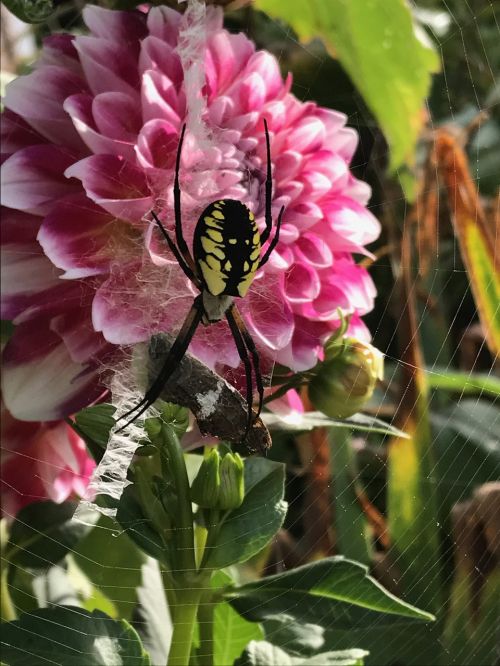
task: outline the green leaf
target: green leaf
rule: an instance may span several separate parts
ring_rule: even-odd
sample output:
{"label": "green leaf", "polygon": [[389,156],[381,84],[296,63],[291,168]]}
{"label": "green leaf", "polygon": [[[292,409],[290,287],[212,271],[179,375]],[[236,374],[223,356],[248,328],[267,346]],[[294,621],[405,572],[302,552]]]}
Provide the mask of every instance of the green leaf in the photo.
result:
{"label": "green leaf", "polygon": [[158,560],[165,561],[166,557],[165,547],[161,537],[153,527],[150,519],[144,515],[142,508],[135,496],[135,489],[133,485],[129,485],[124,490],[120,499],[116,517],[117,522],[121,525],[128,535],[145,553]]}
{"label": "green leaf", "polygon": [[421,112],[430,87],[432,73],[439,69],[439,60],[434,50],[417,33],[408,2],[401,0],[309,0],[306,12],[303,0],[257,0],[256,6],[276,18],[284,18],[304,41],[318,37],[322,39],[330,53],[340,61],[380,124],[391,149],[390,169],[394,171],[406,162],[412,163],[416,143],[422,124],[423,116]]}
{"label": "green leaf", "polygon": [[50,0],[4,0],[4,3],[7,8],[20,19],[27,23],[41,23],[46,21],[54,11],[54,3]]}
{"label": "green leaf", "polygon": [[66,502],[59,504],[49,501],[44,501],[30,504],[20,510],[10,530],[10,536],[6,551],[6,558],[21,567],[38,568],[45,569],[52,564],[59,562],[68,552],[73,550],[79,541],[89,532],[97,518],[98,514],[92,511],[86,511],[81,517],[87,524],[72,519],[77,505],[77,502]]}
{"label": "green leaf", "polygon": [[291,654],[280,648],[266,641],[251,641],[240,658],[235,662],[235,666],[311,666],[315,665],[320,666],[362,666],[364,662],[363,658],[368,655],[368,652],[358,649],[339,651],[326,652],[307,658],[300,656]]}
{"label": "green leaf", "polygon": [[318,652],[325,644],[325,629],[318,624],[294,622],[293,617],[285,613],[266,619],[263,625],[265,636],[275,645],[285,648],[290,651],[308,656]]}
{"label": "green leaf", "polygon": [[497,481],[500,477],[500,410],[495,404],[482,400],[464,399],[460,403],[438,413],[431,413],[431,421],[433,428],[433,444],[436,454],[438,472],[436,475],[440,497],[440,510],[443,518],[446,518],[453,504],[468,498],[476,486],[489,481]]}
{"label": "green leaf", "polygon": [[78,545],[73,555],[75,562],[96,588],[112,601],[121,618],[129,619],[137,602],[136,588],[141,584],[141,567],[145,560],[145,556],[141,552],[122,530],[117,530],[116,526],[110,518],[102,516],[98,524]]}
{"label": "green leaf", "polygon": [[284,612],[296,621],[317,624],[320,618],[323,626],[333,625],[337,628],[354,628],[361,622],[374,621],[380,624],[393,622],[399,618],[416,619],[430,621],[435,617],[399,599],[385,589],[367,573],[367,567],[341,557],[331,557],[298,568],[285,573],[272,576],[245,585],[227,589],[224,595],[238,612],[251,621],[261,621]]}
{"label": "green leaf", "polygon": [[262,458],[255,457],[246,459],[244,468],[245,482],[245,497],[241,506],[227,514],[222,524],[215,543],[207,558],[206,564],[208,568],[220,569],[238,562],[244,562],[257,553],[268,543],[281,526],[286,515],[287,505],[283,500],[285,472],[283,464]]}
{"label": "green leaf", "polygon": [[427,376],[429,385],[431,388],[444,390],[462,395],[469,394],[488,394],[495,398],[500,397],[500,379],[491,374],[462,372],[434,366],[431,368],[427,368]]}
{"label": "green leaf", "polygon": [[116,408],[110,404],[103,403],[81,410],[76,416],[74,421],[68,421],[75,430],[85,441],[92,455],[97,462],[101,460],[108,443],[110,431],[115,424],[114,415]]}
{"label": "green leaf", "polygon": [[147,650],[153,664],[166,664],[170,646],[173,629],[172,623],[164,592],[162,576],[158,563],[154,558],[148,558],[147,562],[141,566],[142,581],[137,593],[139,603],[134,612],[134,626],[141,638],[144,646]]}
{"label": "green leaf", "polygon": [[366,518],[358,501],[357,490],[358,483],[355,459],[351,441],[351,435],[347,432],[332,429],[329,433],[329,441],[331,456],[331,470],[334,486],[333,496],[334,500],[333,513],[337,547],[339,553],[346,557],[365,564],[370,564],[373,554],[371,550]]}
{"label": "green leaf", "polygon": [[17,621],[4,624],[2,628],[2,658],[11,666],[33,666],[33,664],[51,664],[65,666],[111,666],[147,666],[151,663],[134,629],[125,620],[114,620],[99,611],[89,612],[79,608],[68,606],[43,609],[24,615]]}
{"label": "green leaf", "polygon": [[294,432],[307,431],[317,427],[325,427],[346,429],[355,431],[372,432],[398,437],[407,438],[406,434],[397,428],[375,417],[359,413],[354,415],[347,419],[340,420],[331,418],[318,411],[312,411],[294,415],[289,417],[281,416],[275,413],[267,412],[261,415],[262,420],[270,430],[282,430]]}
{"label": "green leaf", "polygon": [[[214,646],[214,663],[218,666],[232,666],[235,660],[250,641],[263,639],[263,631],[258,623],[247,621],[232,608],[228,602],[218,603],[214,612],[213,636]],[[218,571],[213,577],[212,584],[215,588],[225,586],[232,583],[232,578],[222,571]]]}

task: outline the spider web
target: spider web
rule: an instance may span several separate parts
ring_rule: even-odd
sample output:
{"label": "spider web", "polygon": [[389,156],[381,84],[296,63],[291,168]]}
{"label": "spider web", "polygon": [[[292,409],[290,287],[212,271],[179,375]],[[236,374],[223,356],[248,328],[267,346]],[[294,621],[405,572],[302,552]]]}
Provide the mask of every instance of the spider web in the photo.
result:
{"label": "spider web", "polygon": [[[436,78],[427,105],[431,130],[449,120],[465,127],[479,111],[488,111],[491,117],[470,140],[468,152],[470,166],[480,194],[490,197],[498,182],[498,153],[500,132],[498,122],[498,40],[500,33],[492,2],[429,0],[418,3],[418,15],[431,35],[441,57],[442,71]],[[481,389],[469,394],[476,384],[472,373],[478,370],[491,376],[494,366],[483,339],[473,332],[478,319],[458,247],[449,230],[436,226],[433,266],[427,288],[437,303],[445,305],[444,331],[435,350],[429,343],[424,350],[427,369],[431,376],[446,379],[449,371],[459,368],[471,374],[471,380],[454,397],[454,405],[467,404],[471,413],[486,403],[497,407],[498,398]],[[94,531],[94,542],[80,545],[72,551],[73,562],[69,567],[79,567],[104,585],[110,608],[129,618],[136,602],[135,591],[141,576],[141,566],[125,535],[119,532],[104,518]],[[379,392],[370,407],[374,414],[387,419],[387,402],[392,400],[395,408],[404,401],[405,387],[401,387],[399,399],[391,394],[390,386],[408,364],[404,359],[404,350],[398,346],[397,333],[403,321],[391,305],[398,297],[393,281],[391,260],[381,244],[380,258],[369,268],[381,296],[374,311],[364,318],[374,336],[374,342],[386,355],[386,390]],[[381,216],[388,205],[404,205],[399,194],[388,188],[384,175],[387,158],[387,148],[372,118],[359,96],[347,84],[336,108],[348,112],[350,125],[359,131],[361,142],[352,164],[354,173],[372,184],[375,193],[369,206],[376,216]],[[321,528],[330,518],[330,507],[319,505],[313,491],[319,480],[313,473],[317,455],[307,444],[300,452],[291,451],[287,435],[276,437],[274,456],[286,460],[289,470],[286,494],[290,504],[287,532],[300,541],[306,521]],[[402,643],[407,642],[414,653],[409,662],[407,652],[400,663],[431,663],[434,656],[427,651],[426,642],[438,641],[446,655],[449,647],[432,627],[417,633],[414,627],[388,631],[381,622],[368,628],[360,627],[349,635],[351,645],[344,645],[345,638],[332,628],[327,628],[338,649],[355,645],[369,649],[377,656],[377,643],[384,642],[384,654],[398,655]],[[304,47],[279,21],[269,22],[282,37],[275,45],[275,54],[285,66],[298,55],[307,63],[306,76],[296,79],[294,91],[299,98],[320,100],[328,75],[333,69],[341,77],[338,67],[316,43]],[[346,511],[353,506],[352,492],[358,482],[368,489],[371,503],[383,510],[385,506],[384,486],[369,476],[374,464],[383,475],[387,466],[386,452],[379,442],[357,437],[358,460],[357,474],[335,499],[336,511]],[[466,457],[478,425],[473,423],[470,437],[450,436],[444,448],[447,459],[461,461]],[[114,389],[118,402],[130,400],[131,371],[129,358],[118,373]],[[420,306],[418,329],[425,343],[433,333],[433,312],[429,298]],[[31,573],[21,571],[13,592],[25,604],[35,596],[29,584]],[[433,444],[438,446],[453,423],[453,413],[443,412],[443,417],[433,432]],[[206,149],[215,138],[203,135],[203,126],[195,121],[202,114],[194,113],[191,127]],[[461,547],[465,532],[452,532],[447,526],[447,542],[450,549]],[[485,424],[498,455],[498,421]],[[440,500],[444,504],[456,501],[458,489],[451,484]],[[450,664],[472,663],[464,652],[449,654]],[[484,480],[483,469],[489,465],[487,455],[476,465],[477,484]],[[286,566],[289,553],[276,552],[273,567]],[[159,273],[141,277],[146,291],[154,280],[162,281]],[[419,589],[405,589],[405,596],[418,606]],[[154,304],[159,311],[173,306],[172,296]],[[319,537],[313,537],[304,546],[312,553],[319,544]],[[454,601],[465,606],[469,603],[465,589]],[[464,557],[472,557],[478,542],[471,541]],[[118,478],[124,478],[123,473],[126,457],[120,457]],[[196,92],[199,74],[194,67],[192,85]],[[17,36],[8,47],[15,52],[20,40]],[[411,284],[412,296],[419,288],[416,276]],[[390,585],[392,570],[386,570],[384,584]],[[78,591],[80,598],[85,597],[84,584]],[[369,657],[365,663],[389,663],[373,660]],[[470,497],[470,491],[465,489],[462,499]],[[116,440],[117,450],[126,442]],[[440,475],[441,469],[435,468],[430,473]],[[365,530],[367,526],[359,522],[359,530]],[[424,579],[416,582],[425,589]],[[266,637],[273,641],[273,630]],[[246,25],[250,34],[254,25]],[[487,620],[494,626],[492,614]],[[432,185],[438,189],[437,178]],[[117,461],[110,459],[111,468]],[[478,575],[485,578],[482,568]]]}

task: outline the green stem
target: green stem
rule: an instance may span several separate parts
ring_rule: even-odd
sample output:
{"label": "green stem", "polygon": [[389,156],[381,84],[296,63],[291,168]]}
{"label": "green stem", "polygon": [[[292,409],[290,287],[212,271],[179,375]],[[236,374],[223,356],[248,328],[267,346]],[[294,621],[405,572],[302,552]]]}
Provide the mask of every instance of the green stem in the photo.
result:
{"label": "green stem", "polygon": [[191,649],[199,603],[203,593],[202,589],[187,587],[178,591],[181,593],[177,595],[181,601],[175,606],[173,618],[174,627],[167,666],[188,666],[190,658]]}
{"label": "green stem", "polygon": [[[194,577],[196,573],[196,565],[194,543],[193,517],[190,496],[189,482],[182,449],[176,436],[171,427],[164,424],[162,428],[163,439],[168,457],[168,462],[164,461],[171,471],[169,475],[174,481],[176,486],[178,505],[178,514],[174,534],[176,546],[175,551],[177,571],[172,571],[175,578],[179,572],[185,575]],[[164,455],[162,446],[162,455]]]}
{"label": "green stem", "polygon": [[0,604],[0,614],[1,620],[5,622],[12,621],[17,619],[17,614],[11,598],[8,583],[8,566],[4,566],[1,575]]}
{"label": "green stem", "polygon": [[198,609],[198,621],[200,642],[198,652],[201,663],[205,666],[214,666],[214,653],[213,630],[214,612],[215,606],[209,598],[205,596],[202,599]]}

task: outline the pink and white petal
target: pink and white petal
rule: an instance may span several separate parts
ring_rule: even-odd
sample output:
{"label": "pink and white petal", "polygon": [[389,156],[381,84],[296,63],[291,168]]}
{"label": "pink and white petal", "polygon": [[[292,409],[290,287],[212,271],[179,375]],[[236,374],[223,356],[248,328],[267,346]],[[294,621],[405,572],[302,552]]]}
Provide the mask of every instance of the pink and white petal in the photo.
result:
{"label": "pink and white petal", "polygon": [[174,84],[175,88],[179,90],[183,80],[183,72],[181,62],[178,53],[168,43],[164,42],[157,38],[150,35],[144,39],[141,45],[141,52],[139,58],[139,71],[141,76],[148,70],[156,71]]}
{"label": "pink and white petal", "polygon": [[209,100],[216,94],[225,94],[232,83],[240,73],[256,49],[251,41],[242,33],[231,35],[225,31],[219,31],[209,37],[205,63],[205,70],[207,74],[207,81],[209,88]]}
{"label": "pink and white petal", "polygon": [[297,122],[287,134],[286,141],[286,149],[293,150],[303,153],[311,153],[318,149],[324,145],[325,137],[326,133],[324,124],[318,118],[310,117]]}
{"label": "pink and white petal", "polygon": [[[303,234],[298,238],[293,247],[294,253],[297,259],[317,268],[327,268],[333,265],[333,255],[329,246],[320,234],[316,234],[311,231]],[[322,229],[317,229],[321,233]]]}
{"label": "pink and white petal", "polygon": [[10,244],[2,248],[1,277],[2,281],[1,304],[2,319],[13,320],[35,304],[37,297],[46,292],[55,288],[59,285],[58,271],[37,248],[35,244]]}
{"label": "pink and white petal", "polygon": [[287,246],[283,246],[279,242],[278,245],[271,254],[265,269],[266,276],[272,273],[281,275],[292,266],[295,260],[294,254],[292,248]]}
{"label": "pink and white petal", "polygon": [[[266,405],[271,411],[285,417],[291,417],[291,416],[303,414],[304,408],[302,401],[298,393],[295,389],[290,389],[285,395],[273,400]],[[268,392],[272,395],[272,389]]]}
{"label": "pink and white petal", "polygon": [[63,67],[64,69],[72,72],[83,79],[83,73],[73,41],[75,36],[71,34],[59,33],[55,33],[47,36],[43,40],[43,47],[39,58],[34,66],[37,68],[48,66],[54,66]]}
{"label": "pink and white petal", "polygon": [[232,120],[235,114],[235,103],[233,99],[226,95],[221,95],[214,99],[208,106],[209,121],[212,126],[219,127],[225,127],[228,120]]}
{"label": "pink and white petal", "polygon": [[348,163],[350,163],[358,144],[359,138],[358,134],[353,128],[344,127],[336,133],[332,146],[339,155]]}
{"label": "pink and white petal", "polygon": [[326,322],[332,319],[338,319],[337,309],[341,308],[345,313],[349,313],[353,311],[352,306],[344,290],[335,284],[322,284],[321,292],[317,298],[312,302],[308,304],[305,303],[301,305],[300,313],[304,318],[313,321],[321,321]]}
{"label": "pink and white petal", "polygon": [[50,323],[50,329],[56,333],[63,341],[72,361],[76,363],[84,363],[96,358],[111,347],[104,339],[102,334],[98,333],[93,329],[91,317],[91,308],[88,306],[72,310],[52,319]]}
{"label": "pink and white petal", "polygon": [[64,104],[64,108],[71,118],[75,128],[85,143],[91,150],[95,154],[108,154],[121,156],[127,159],[134,159],[134,147],[132,142],[126,142],[113,139],[103,135],[98,132],[92,114],[92,107],[93,97],[90,95],[83,94],[81,95],[74,95],[65,100]]}
{"label": "pink and white petal", "polygon": [[164,120],[179,128],[181,119],[185,114],[185,97],[183,93],[178,93],[172,81],[158,71],[154,70],[147,70],[142,77],[141,97],[142,109],[142,116],[143,122],[155,119]]}
{"label": "pink and white petal", "polygon": [[[267,91],[263,78],[257,72],[253,72],[237,83],[237,98],[239,102],[239,113],[248,113],[252,111],[260,111],[264,105]],[[257,118],[253,119],[252,115],[244,125],[238,128],[244,130],[246,126],[255,124]],[[234,97],[235,92],[231,90],[227,92]]]}
{"label": "pink and white petal", "polygon": [[177,127],[166,121],[155,119],[145,123],[138,137],[136,151],[139,164],[147,169],[157,169],[172,170],[175,163],[177,149],[179,142],[179,132]]}
{"label": "pink and white petal", "polygon": [[46,215],[57,200],[78,190],[79,186],[74,182],[70,182],[64,178],[64,172],[74,161],[74,157],[60,148],[50,145],[35,145],[18,151],[5,161],[1,169],[1,184],[3,204],[11,208],[37,215]]}
{"label": "pink and white petal", "polygon": [[28,75],[19,77],[7,85],[4,105],[9,109],[18,114],[38,132],[43,136],[58,145],[66,146],[80,154],[87,154],[86,148],[63,108],[64,100],[71,95],[88,91],[86,84],[81,77],[59,66],[46,66],[35,70]]}
{"label": "pink and white petal", "polygon": [[273,358],[276,351],[282,348],[288,344],[292,336],[294,328],[294,319],[291,309],[283,297],[280,276],[273,274],[269,274],[263,279],[255,279],[250,291],[241,305],[241,309],[250,332],[256,341],[266,347],[268,355]]}
{"label": "pink and white petal", "polygon": [[[66,272],[61,276],[67,280],[108,273],[119,252],[123,256],[126,249],[126,243],[118,244],[118,239],[126,241],[129,225],[119,221],[83,195],[79,194],[61,201],[44,220],[39,231],[38,240],[46,255],[54,265]],[[130,254],[133,255],[134,248],[130,246]],[[71,226],[67,223],[71,219]]]}
{"label": "pink and white petal", "polygon": [[90,32],[99,37],[122,44],[126,45],[129,51],[137,57],[140,41],[146,36],[147,32],[146,18],[143,13],[137,12],[112,10],[93,5],[87,5],[83,10],[83,19]]}
{"label": "pink and white petal", "polygon": [[144,215],[152,208],[152,199],[144,172],[132,164],[117,156],[111,155],[95,155],[76,162],[64,172],[67,178],[78,178],[82,183],[88,197],[104,209],[119,219],[127,220],[133,223],[139,223]]}
{"label": "pink and white petal", "polygon": [[4,363],[2,381],[2,392],[6,407],[15,418],[27,421],[49,421],[63,418],[94,402],[103,393],[103,388],[98,383],[98,372],[73,362],[64,344],[56,333],[49,330],[47,320],[37,320],[25,323],[16,328],[4,351]]}
{"label": "pink and white petal", "polygon": [[318,204],[310,202],[300,201],[285,209],[284,218],[286,222],[295,226],[303,233],[309,228],[314,226],[317,222],[323,218],[323,210]]}
{"label": "pink and white petal", "polygon": [[316,322],[312,322],[299,316],[295,316],[295,330],[292,338],[288,346],[278,352],[276,361],[297,372],[303,371],[312,368],[317,362],[322,350],[322,334],[325,330],[325,326]]}
{"label": "pink and white petal", "polygon": [[[147,275],[141,274],[141,265],[123,265],[121,274],[113,274],[99,287],[94,298],[92,308],[93,329],[102,333],[105,339],[112,344],[125,345],[146,341],[155,333],[162,331],[176,333],[192,304],[193,297],[188,285],[188,281],[178,266],[173,264],[160,269],[153,267]],[[164,285],[165,300],[159,297],[160,285]]]}
{"label": "pink and white petal", "polygon": [[351,173],[349,176],[348,182],[343,192],[344,195],[356,201],[363,206],[367,205],[371,197],[372,191],[370,185],[367,183],[354,178]]}
{"label": "pink and white petal", "polygon": [[347,117],[344,113],[334,110],[322,107],[315,107],[313,114],[323,122],[326,130],[326,139],[325,144],[331,147],[335,146],[334,141],[337,134],[345,125],[347,121]]}
{"label": "pink and white petal", "polygon": [[138,74],[136,61],[128,51],[126,45],[122,45],[100,38],[85,36],[77,36],[74,41],[88,83],[92,93],[96,94],[114,91],[121,92],[132,97],[137,95],[140,83]]}
{"label": "pink and white petal", "polygon": [[364,247],[378,238],[381,228],[379,221],[363,206],[348,197],[335,197],[325,208],[330,228],[328,235],[329,241],[336,252],[351,252],[371,255]]}
{"label": "pink and white petal", "polygon": [[189,349],[191,353],[201,360],[206,365],[214,371],[219,366],[226,366],[232,368],[237,368],[240,364],[240,358],[229,328],[225,320],[206,327],[200,326],[193,339]]}
{"label": "pink and white petal", "polygon": [[92,114],[98,130],[104,135],[117,140],[127,142],[131,142],[135,141],[142,125],[142,119],[137,103],[137,96],[132,96],[119,92],[105,92],[95,95],[92,106]]}
{"label": "pink and white petal", "polygon": [[167,43],[174,48],[177,44],[179,25],[182,16],[178,12],[166,6],[153,6],[148,13],[147,18],[147,27],[150,34]]}
{"label": "pink and white petal", "polygon": [[303,162],[303,157],[299,152],[292,150],[287,150],[277,156],[275,160],[275,176],[280,184],[295,178],[301,169]]}
{"label": "pink and white petal", "polygon": [[341,290],[350,305],[351,310],[357,310],[358,314],[364,314],[373,309],[375,296],[377,292],[372,280],[367,270],[363,267],[355,264],[351,258],[341,258],[336,261],[332,271],[327,278],[333,286]]}
{"label": "pink and white petal", "polygon": [[9,208],[2,207],[1,212],[1,241],[2,245],[15,244],[34,244],[43,218]]}
{"label": "pink and white petal", "polygon": [[266,92],[266,99],[273,100],[278,96],[284,85],[280,70],[276,58],[267,51],[262,50],[253,54],[247,63],[246,70],[253,73],[258,73],[264,85]]}
{"label": "pink and white petal", "polygon": [[287,300],[291,303],[307,303],[313,300],[319,295],[321,288],[321,284],[316,270],[311,266],[305,263],[294,263],[288,270],[285,276],[284,283],[284,293]]}
{"label": "pink and white petal", "polygon": [[5,108],[1,116],[0,130],[1,146],[2,154],[6,157],[19,150],[35,144],[42,144],[46,142],[45,138],[43,137],[31,127],[17,114]]}
{"label": "pink and white petal", "polygon": [[372,338],[371,334],[369,330],[358,314],[353,314],[349,321],[349,326],[346,334],[355,338],[363,341],[370,342]]}

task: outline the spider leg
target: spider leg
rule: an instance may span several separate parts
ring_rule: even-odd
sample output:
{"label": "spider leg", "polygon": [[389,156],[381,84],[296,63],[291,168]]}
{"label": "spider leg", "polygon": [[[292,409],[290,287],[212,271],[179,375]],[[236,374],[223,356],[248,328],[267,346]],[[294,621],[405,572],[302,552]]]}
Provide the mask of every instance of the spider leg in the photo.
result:
{"label": "spider leg", "polygon": [[159,397],[163,388],[181,360],[187,349],[202,318],[203,312],[203,307],[201,295],[195,298],[195,300],[167,356],[163,366],[158,376],[146,392],[144,398],[131,409],[124,414],[120,420],[126,418],[136,411],[138,412],[121,427],[115,432],[120,432],[143,414]]}
{"label": "spider leg", "polygon": [[266,227],[261,236],[261,243],[264,244],[269,237],[272,227],[272,214],[271,210],[272,192],[271,156],[269,133],[266,119],[264,119],[265,134],[266,140],[267,166],[267,172],[265,184],[265,221]]}
{"label": "spider leg", "polygon": [[188,265],[166,230],[158,217],[154,211],[151,211],[153,217],[160,229],[169,247],[183,271],[190,280],[201,290],[201,284],[198,278],[191,268]]}
{"label": "spider leg", "polygon": [[278,243],[281,224],[284,210],[284,206],[283,205],[279,213],[277,221],[275,234],[267,249],[265,253],[261,259],[259,265],[260,269],[268,260],[272,252]]}
{"label": "spider leg", "polygon": [[259,400],[257,412],[257,417],[259,416],[262,410],[264,395],[264,390],[260,365],[260,361],[258,352],[252,337],[251,336],[237,307],[234,304],[229,314],[233,317],[246,346],[252,357],[256,382],[257,391],[259,396]]}
{"label": "spider leg", "polygon": [[190,253],[182,232],[181,203],[181,195],[179,181],[180,160],[186,127],[185,123],[182,128],[182,129],[177,152],[175,169],[174,188],[173,187],[174,199],[175,229],[176,240],[179,250],[187,265],[196,276],[196,270],[194,261]]}
{"label": "spider leg", "polygon": [[247,408],[248,414],[247,423],[242,441],[245,441],[252,425],[253,419],[253,412],[252,408],[253,402],[252,371],[252,367],[246,346],[236,318],[234,317],[233,306],[227,310],[226,315],[227,320],[240,357],[245,367],[246,389]]}

